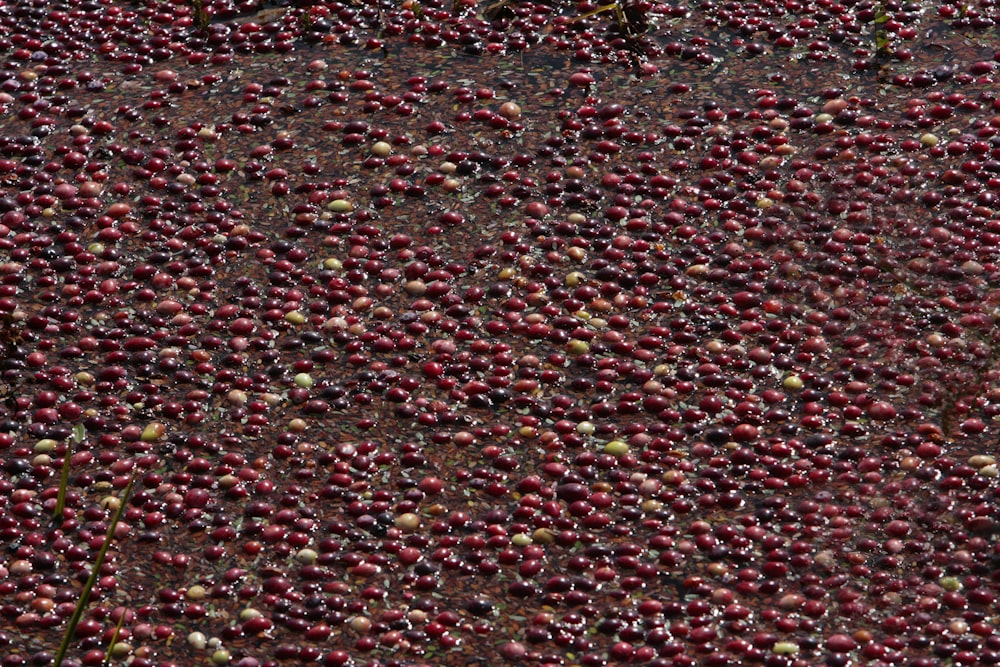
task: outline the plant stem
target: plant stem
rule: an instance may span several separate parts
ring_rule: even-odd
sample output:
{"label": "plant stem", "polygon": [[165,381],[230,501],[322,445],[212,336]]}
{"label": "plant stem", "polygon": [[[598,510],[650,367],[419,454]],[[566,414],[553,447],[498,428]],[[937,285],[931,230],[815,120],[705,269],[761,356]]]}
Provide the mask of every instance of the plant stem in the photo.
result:
{"label": "plant stem", "polygon": [[102,667],[109,667],[112,656],[112,653],[117,642],[127,614],[123,611],[120,616],[108,645],[104,660],[103,659]]}
{"label": "plant stem", "polygon": [[66,450],[62,467],[60,484],[58,492],[56,505],[53,514],[53,518],[57,520],[61,519],[65,505],[65,499],[68,487],[71,458],[74,444],[79,444],[84,440],[86,429],[82,424],[78,424],[73,431],[72,437],[67,440]]}
{"label": "plant stem", "polygon": [[53,518],[58,521],[62,518],[69,479],[71,456],[73,452],[73,444],[71,440],[67,440],[66,447],[62,469],[56,504],[53,513]]}
{"label": "plant stem", "polygon": [[100,570],[109,548],[117,525],[123,513],[134,484],[136,474],[134,470],[124,490],[107,531],[104,541],[98,553],[89,577],[82,590],[75,609],[71,617],[60,646],[53,662],[53,667],[61,667],[78,624],[81,619],[87,605],[92,590],[96,584],[100,574]]}

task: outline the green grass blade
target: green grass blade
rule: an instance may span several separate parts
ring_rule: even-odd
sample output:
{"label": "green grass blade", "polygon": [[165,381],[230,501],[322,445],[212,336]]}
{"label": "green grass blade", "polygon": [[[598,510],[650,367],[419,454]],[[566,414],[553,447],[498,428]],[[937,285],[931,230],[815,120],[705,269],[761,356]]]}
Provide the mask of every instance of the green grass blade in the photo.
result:
{"label": "green grass blade", "polygon": [[116,644],[127,615],[125,611],[123,610],[116,625],[112,636],[109,642],[107,650],[104,659],[102,663],[102,667],[109,667],[111,660],[113,651]]}
{"label": "green grass blade", "polygon": [[134,470],[124,491],[107,531],[105,539],[98,553],[90,575],[82,591],[73,614],[72,615],[53,663],[54,667],[61,667],[73,638],[77,626],[86,608],[92,590],[100,576],[100,570],[109,548],[117,525],[120,520],[126,506],[134,484],[136,474]]}
{"label": "green grass blade", "polygon": [[53,513],[53,517],[56,521],[61,520],[65,505],[65,500],[68,486],[71,461],[71,457],[74,450],[73,444],[79,445],[83,440],[86,432],[85,427],[81,424],[77,424],[74,428],[72,436],[66,443],[66,450],[62,467],[60,483],[55,508]]}
{"label": "green grass blade", "polygon": [[67,441],[57,498],[56,504],[53,513],[53,518],[58,521],[62,518],[65,505],[65,501],[69,480],[71,458],[73,451],[73,446],[72,441]]}

